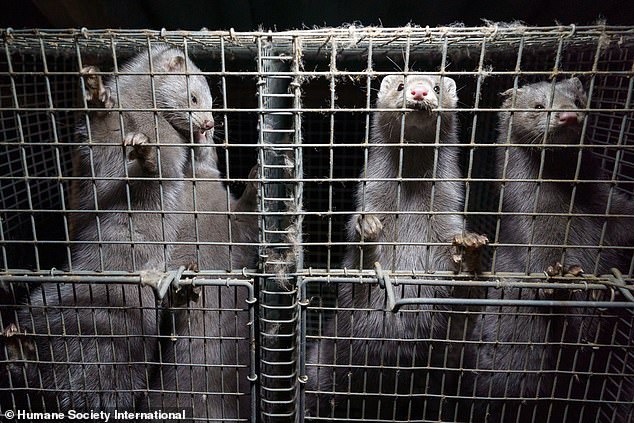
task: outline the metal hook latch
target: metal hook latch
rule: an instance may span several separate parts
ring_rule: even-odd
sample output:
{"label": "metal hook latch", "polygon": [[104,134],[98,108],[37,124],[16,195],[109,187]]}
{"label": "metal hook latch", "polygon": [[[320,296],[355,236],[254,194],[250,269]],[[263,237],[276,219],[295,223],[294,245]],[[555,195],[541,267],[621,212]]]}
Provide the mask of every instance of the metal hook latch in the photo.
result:
{"label": "metal hook latch", "polygon": [[634,296],[627,287],[627,285],[624,280],[621,272],[616,268],[611,269],[612,275],[610,279],[614,284],[625,299],[631,302],[634,302]]}
{"label": "metal hook latch", "polygon": [[384,274],[381,266],[379,262],[375,262],[375,270],[378,283],[380,287],[386,291],[387,300],[385,310],[388,311],[394,312],[398,311],[395,298],[394,289],[392,282],[387,274]]}
{"label": "metal hook latch", "polygon": [[179,285],[181,276],[186,267],[182,266],[177,270],[166,272],[159,272],[152,270],[140,272],[141,284],[154,288],[157,300],[161,301],[165,296],[170,286],[173,284],[177,287]]}

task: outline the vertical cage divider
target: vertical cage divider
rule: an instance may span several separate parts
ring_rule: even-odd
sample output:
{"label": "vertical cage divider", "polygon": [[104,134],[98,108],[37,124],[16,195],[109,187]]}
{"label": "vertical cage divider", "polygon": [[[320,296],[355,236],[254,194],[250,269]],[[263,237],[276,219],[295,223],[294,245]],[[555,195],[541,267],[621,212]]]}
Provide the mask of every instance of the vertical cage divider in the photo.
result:
{"label": "vertical cage divider", "polygon": [[272,36],[259,36],[258,41],[258,105],[259,111],[258,126],[259,137],[258,141],[261,184],[259,211],[262,215],[260,230],[261,244],[259,255],[259,268],[261,276],[259,283],[260,317],[259,321],[260,383],[260,418],[266,422],[287,422],[293,420],[296,383],[295,371],[296,309],[296,282],[295,271],[298,264],[297,238],[299,223],[292,215],[297,209],[301,196],[295,180],[301,168],[296,157],[299,132],[295,127],[298,121],[289,109],[291,105],[297,106],[298,85],[289,71],[292,59],[285,50],[287,38],[281,39],[282,49],[275,45]]}

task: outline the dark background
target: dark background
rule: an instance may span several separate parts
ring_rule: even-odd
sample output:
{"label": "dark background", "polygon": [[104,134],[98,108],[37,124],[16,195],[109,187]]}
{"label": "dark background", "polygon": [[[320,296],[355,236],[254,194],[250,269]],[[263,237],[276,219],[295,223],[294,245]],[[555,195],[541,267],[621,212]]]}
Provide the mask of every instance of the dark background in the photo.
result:
{"label": "dark background", "polygon": [[192,0],[181,1],[175,0],[95,0],[3,0],[0,12],[0,27],[27,28],[55,28],[86,27],[90,29],[103,28],[133,28],[198,30],[203,27],[213,30],[234,28],[239,31],[255,30],[260,26],[266,29],[281,30],[321,26],[334,26],[355,22],[367,26],[381,24],[386,27],[400,26],[408,24],[435,26],[461,22],[469,26],[482,24],[482,18],[497,21],[521,20],[530,25],[553,25],[556,21],[565,24],[591,24],[599,18],[605,18],[610,25],[634,25],[634,7],[630,1],[609,0],[559,1],[550,0],[490,1],[456,0],[434,1],[427,0],[407,1],[371,0],[358,2],[341,0],[324,1],[314,0],[242,0],[220,1]]}

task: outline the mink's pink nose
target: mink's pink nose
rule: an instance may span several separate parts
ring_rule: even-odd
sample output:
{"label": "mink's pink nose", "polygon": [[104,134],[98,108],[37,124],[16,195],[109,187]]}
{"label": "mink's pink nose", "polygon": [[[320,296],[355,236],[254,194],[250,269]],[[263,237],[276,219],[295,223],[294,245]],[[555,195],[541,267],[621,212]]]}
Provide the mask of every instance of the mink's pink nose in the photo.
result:
{"label": "mink's pink nose", "polygon": [[422,100],[428,95],[428,91],[422,86],[418,86],[413,89],[412,89],[411,93],[413,97],[414,100]]}
{"label": "mink's pink nose", "polygon": [[213,128],[214,128],[214,121],[212,120],[204,120],[204,121],[202,124],[201,129],[205,130],[209,130]]}
{"label": "mink's pink nose", "polygon": [[577,113],[575,112],[562,112],[559,116],[559,123],[562,125],[570,125],[577,124],[578,122]]}

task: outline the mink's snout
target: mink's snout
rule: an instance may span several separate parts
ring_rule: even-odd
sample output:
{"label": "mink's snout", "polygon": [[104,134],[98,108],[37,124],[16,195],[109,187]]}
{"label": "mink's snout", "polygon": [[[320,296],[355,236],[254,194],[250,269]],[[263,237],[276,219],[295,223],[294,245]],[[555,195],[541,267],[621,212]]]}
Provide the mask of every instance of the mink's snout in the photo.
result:
{"label": "mink's snout", "polygon": [[575,125],[579,123],[579,120],[576,112],[562,112],[559,116],[559,124],[562,125],[568,126],[569,125]]}
{"label": "mink's snout", "polygon": [[416,85],[411,91],[411,96],[412,94],[414,100],[423,100],[427,97],[428,93],[429,93],[427,88],[422,85]]}
{"label": "mink's snout", "polygon": [[214,128],[214,121],[213,119],[209,120],[210,119],[205,119],[202,124],[201,127],[201,129],[203,132]]}

